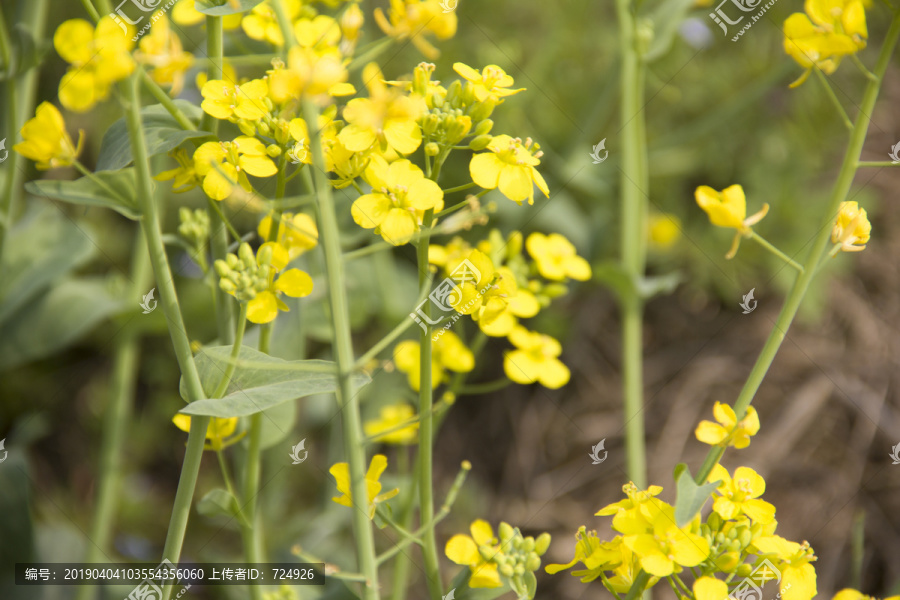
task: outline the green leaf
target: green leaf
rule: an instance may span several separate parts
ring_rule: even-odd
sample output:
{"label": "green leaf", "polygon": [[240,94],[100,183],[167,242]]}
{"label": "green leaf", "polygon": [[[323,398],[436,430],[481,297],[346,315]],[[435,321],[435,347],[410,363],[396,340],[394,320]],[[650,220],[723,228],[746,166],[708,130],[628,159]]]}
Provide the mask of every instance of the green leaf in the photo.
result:
{"label": "green leaf", "polygon": [[254,7],[262,2],[262,0],[195,0],[195,6],[196,10],[204,14],[215,16],[225,16],[245,12],[250,10]]}
{"label": "green leaf", "polygon": [[664,0],[656,9],[652,18],[654,36],[649,48],[643,57],[645,61],[651,62],[667,54],[673,42],[679,27],[689,11],[695,4],[695,0]]}
{"label": "green leaf", "polygon": [[691,475],[689,468],[682,463],[676,467],[677,479],[677,497],[675,507],[675,518],[677,527],[684,527],[697,515],[718,485],[719,481],[713,482],[698,486]]}
{"label": "green leaf", "polygon": [[40,63],[47,51],[47,44],[36,44],[32,34],[24,23],[16,23],[12,30],[12,48],[13,56],[8,69],[0,72],[0,82],[17,77],[35,67]]}
{"label": "green leaf", "polygon": [[124,302],[110,294],[105,280],[94,278],[65,280],[40,297],[24,306],[0,326],[0,370],[11,368],[35,359],[46,357],[76,340],[102,320],[126,309]]}
{"label": "green leaf", "polygon": [[[261,448],[264,450],[279,444],[291,434],[297,419],[298,410],[296,402],[285,402],[263,411],[260,439],[261,441]],[[286,453],[285,460],[288,460]]]}
{"label": "green leaf", "polygon": [[536,593],[537,583],[536,577],[532,571],[526,571],[523,577],[526,590],[526,594],[529,599],[533,599]]}
{"label": "green leaf", "polygon": [[14,226],[9,232],[0,264],[0,324],[1,326],[15,311],[69,272],[85,263],[93,256],[95,248],[86,225],[78,225],[53,204],[42,200],[35,200],[29,204],[27,213]]}
{"label": "green leaf", "polygon": [[[148,156],[165,153],[175,148],[188,139],[211,136],[209,132],[196,130],[192,131],[184,130],[170,113],[160,103],[143,108],[141,112],[142,127],[144,132]],[[98,172],[122,169],[133,162],[130,139],[124,118],[121,118],[110,126],[103,138],[96,168]],[[198,123],[203,113],[199,107],[185,100],[174,100],[175,105],[193,122]]]}
{"label": "green leaf", "polygon": [[234,517],[238,515],[239,511],[239,506],[235,497],[225,489],[218,488],[210,491],[197,503],[196,508],[198,513],[209,517],[222,516]]}
{"label": "green leaf", "polygon": [[32,194],[60,200],[74,204],[110,208],[130,219],[136,220],[141,217],[135,197],[135,177],[133,168],[110,172],[99,172],[90,177],[83,177],[74,181],[58,180],[41,180],[29,182],[25,185],[26,190]]}
{"label": "green leaf", "polygon": [[[246,346],[241,346],[234,374],[223,398],[216,399],[210,398],[199,400],[191,403],[180,411],[184,414],[223,417],[248,416],[292,400],[316,394],[336,392],[337,388],[336,365],[331,362],[317,360],[287,361],[262,353]],[[231,346],[204,347],[196,356],[195,360],[204,390],[207,395],[213,394],[225,372],[230,359]],[[354,388],[362,387],[371,381],[368,375],[360,373],[351,377]]]}

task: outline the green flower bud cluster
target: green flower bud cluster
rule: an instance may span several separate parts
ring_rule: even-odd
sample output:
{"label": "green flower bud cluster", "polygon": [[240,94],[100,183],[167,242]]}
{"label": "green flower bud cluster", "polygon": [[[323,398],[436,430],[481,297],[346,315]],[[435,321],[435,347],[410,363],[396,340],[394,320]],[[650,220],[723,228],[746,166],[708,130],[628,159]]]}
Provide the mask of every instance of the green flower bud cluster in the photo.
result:
{"label": "green flower bud cluster", "polygon": [[524,538],[518,528],[514,528],[505,522],[499,524],[500,547],[485,545],[478,548],[481,555],[486,561],[495,563],[501,576],[507,579],[513,591],[518,594],[520,598],[533,598],[536,586],[536,580],[534,574],[541,566],[541,556],[548,550],[551,538],[549,533],[543,533],[536,538],[529,536]]}
{"label": "green flower bud cluster", "polygon": [[465,115],[462,109],[458,108],[453,109],[444,104],[444,107],[432,109],[419,118],[424,134],[441,145],[455,145],[468,135],[472,128],[473,121],[470,116]]}
{"label": "green flower bud cluster", "polygon": [[711,550],[710,556],[719,571],[727,573],[734,573],[740,577],[747,577],[753,569],[752,565],[742,563],[753,551],[750,547],[755,539],[770,533],[761,523],[753,523],[745,517],[739,521],[725,521],[717,512],[712,512],[705,523],[700,525],[699,534],[705,537],[709,543]]}
{"label": "green flower bud cluster", "polygon": [[180,223],[178,227],[178,232],[191,247],[198,250],[204,248],[209,237],[210,233],[210,222],[208,214],[204,209],[198,209],[193,211],[186,207],[179,208],[179,217]]}
{"label": "green flower bud cluster", "polygon": [[271,248],[263,247],[258,258],[254,254],[249,244],[245,242],[240,245],[237,255],[229,253],[224,260],[220,259],[215,261],[214,268],[220,278],[219,285],[224,292],[232,294],[240,301],[249,301],[256,297],[257,293],[268,290],[271,267],[272,255]]}

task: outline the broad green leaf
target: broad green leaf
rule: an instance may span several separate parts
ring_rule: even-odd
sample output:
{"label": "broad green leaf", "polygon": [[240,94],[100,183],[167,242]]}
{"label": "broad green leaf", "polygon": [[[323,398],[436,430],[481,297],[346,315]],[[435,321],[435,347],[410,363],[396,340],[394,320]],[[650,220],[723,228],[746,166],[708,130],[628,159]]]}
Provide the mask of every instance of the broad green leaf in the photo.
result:
{"label": "broad green leaf", "polygon": [[[316,394],[336,392],[337,388],[336,364],[318,360],[286,361],[242,345],[236,364],[235,371],[223,397],[202,399],[191,403],[180,411],[184,414],[223,417],[248,416],[292,400]],[[196,356],[195,360],[205,394],[212,395],[219,384],[230,361],[231,346],[204,347]],[[361,373],[353,376],[352,383],[355,389],[371,381],[367,375]]]}
{"label": "broad green leaf", "polygon": [[[141,116],[148,156],[165,153],[189,139],[210,136],[209,132],[196,130],[192,131],[184,130],[166,109],[160,103],[142,109]],[[134,162],[126,123],[123,118],[116,121],[107,131],[103,138],[96,168],[98,172],[122,169]],[[194,123],[198,123],[203,113],[199,107],[185,100],[174,100],[175,105]]]}
{"label": "broad green leaf", "polygon": [[655,11],[652,19],[653,39],[644,57],[647,62],[651,62],[667,54],[674,40],[676,34],[687,14],[696,4],[696,0],[664,0]]}
{"label": "broad green leaf", "polygon": [[[261,438],[261,448],[265,450],[281,443],[293,432],[293,428],[296,422],[298,410],[296,402],[286,402],[269,408],[263,412],[260,440]],[[284,453],[285,460],[288,460],[287,453]]]}
{"label": "broad green leaf", "polygon": [[29,361],[45,357],[68,345],[93,328],[98,322],[128,308],[121,299],[112,297],[105,280],[94,278],[65,280],[14,313],[0,328],[0,370],[11,368]]}
{"label": "broad green leaf", "polygon": [[29,203],[28,211],[9,232],[0,265],[0,326],[4,323],[14,312],[67,273],[87,262],[94,255],[95,247],[91,240],[90,231],[85,223],[80,225],[64,215],[57,206],[42,200],[35,200]]}
{"label": "broad green leaf", "polygon": [[250,10],[254,7],[262,2],[262,0],[195,0],[195,6],[196,10],[204,14],[215,16],[223,16],[245,12]]}
{"label": "broad green leaf", "polygon": [[94,173],[92,177],[83,177],[76,180],[38,180],[27,183],[25,189],[32,194],[60,200],[74,204],[110,208],[133,220],[140,218],[136,198],[134,168],[115,171]]}
{"label": "broad green leaf", "polygon": [[239,507],[236,498],[225,489],[218,488],[210,491],[197,503],[196,508],[198,513],[203,515],[212,517],[217,516],[225,516],[232,517],[237,515],[239,511]]}
{"label": "broad green leaf", "polygon": [[675,507],[675,518],[677,527],[685,527],[697,515],[718,485],[719,481],[713,482],[698,486],[691,475],[690,470],[685,464],[682,469],[680,465],[676,467],[677,479],[677,497]]}

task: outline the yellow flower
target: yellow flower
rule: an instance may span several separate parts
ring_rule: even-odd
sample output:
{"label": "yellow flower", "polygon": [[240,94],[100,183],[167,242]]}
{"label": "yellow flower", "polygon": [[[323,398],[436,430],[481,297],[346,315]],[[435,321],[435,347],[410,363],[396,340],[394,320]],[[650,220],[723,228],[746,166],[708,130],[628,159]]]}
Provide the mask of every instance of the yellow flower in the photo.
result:
{"label": "yellow flower", "polygon": [[[396,496],[400,492],[397,488],[379,495],[383,484],[379,481],[381,475],[387,467],[387,459],[385,455],[377,454],[372,457],[369,468],[365,476],[367,491],[367,509],[369,520],[373,518],[378,504]],[[354,508],[351,492],[351,484],[348,463],[342,462],[332,466],[329,471],[335,479],[337,489],[342,495],[338,497],[332,497],[333,501],[344,506]]]}
{"label": "yellow flower", "polygon": [[307,273],[295,268],[282,272],[289,261],[288,251],[282,246],[275,242],[267,242],[260,247],[257,253],[257,260],[260,267],[269,265],[268,282],[267,288],[257,292],[254,298],[248,301],[247,308],[247,319],[254,323],[260,324],[272,322],[277,316],[279,310],[289,312],[289,307],[278,297],[281,292],[290,297],[297,298],[308,296],[313,291],[313,281]]}
{"label": "yellow flower", "polygon": [[[196,10],[194,0],[180,0],[172,7],[172,20],[179,25],[188,26],[205,23],[206,15]],[[243,13],[235,13],[237,14],[225,15],[222,19],[223,29],[228,31],[236,29],[240,27]]]}
{"label": "yellow flower", "polygon": [[708,482],[721,481],[716,491],[720,495],[714,500],[713,510],[726,520],[735,519],[742,514],[757,522],[764,524],[771,523],[774,519],[775,507],[771,504],[758,498],[765,492],[765,480],[751,468],[745,467],[736,468],[733,479],[725,468],[718,464],[713,469],[708,478]]}
{"label": "yellow flower", "polygon": [[313,18],[305,18],[295,21],[293,29],[296,38],[301,47],[325,51],[331,51],[339,44],[341,36],[341,29],[339,23],[329,15],[318,15]]}
{"label": "yellow flower", "polygon": [[832,231],[831,239],[833,243],[841,245],[841,250],[847,252],[857,252],[865,249],[871,233],[871,224],[868,219],[865,209],[859,208],[856,201],[841,202],[839,213]]}
{"label": "yellow flower", "polygon": [[543,277],[555,281],[562,281],[568,278],[583,281],[590,279],[591,275],[591,268],[587,261],[576,254],[575,247],[561,234],[553,233],[548,236],[538,233],[531,233],[526,240],[526,248],[528,252],[536,262],[538,270]]}
{"label": "yellow flower", "polygon": [[716,402],[714,406],[713,413],[717,423],[706,420],[700,422],[695,431],[695,435],[699,441],[711,445],[732,446],[738,449],[747,447],[750,443],[750,438],[758,432],[760,428],[759,417],[754,407],[748,407],[744,418],[739,423],[731,406],[722,403]]}
{"label": "yellow flower", "polygon": [[357,98],[350,100],[344,110],[344,118],[349,124],[340,131],[339,138],[346,148],[355,152],[365,151],[377,143],[382,153],[392,149],[400,154],[410,154],[418,148],[423,137],[417,120],[424,110],[424,103],[418,102],[396,90],[385,85],[381,71],[375,63],[370,63],[364,68],[363,77],[369,92],[369,98]]}
{"label": "yellow flower", "polygon": [[[849,588],[845,588],[836,593],[831,600],[877,600],[876,598],[862,594],[862,593],[854,589]],[[900,594],[883,599],[886,600],[900,600]]]}
{"label": "yellow flower", "polygon": [[444,40],[451,38],[455,35],[457,27],[457,17],[454,11],[444,12],[440,0],[391,0],[388,18],[379,7],[374,12],[375,21],[385,34],[399,41],[409,39],[418,50],[430,60],[436,59],[441,53],[425,38],[429,34],[434,34],[437,39]]}
{"label": "yellow flower", "polygon": [[472,85],[475,97],[480,103],[489,100],[495,103],[500,102],[502,98],[516,94],[525,90],[526,88],[510,89],[515,80],[500,67],[496,65],[488,65],[481,72],[460,62],[456,62],[452,67],[455,71]]}
{"label": "yellow flower", "polygon": [[135,59],[140,63],[152,66],[149,75],[158,84],[171,86],[170,95],[177,96],[182,90],[186,71],[190,69],[193,64],[193,54],[184,51],[179,37],[170,28],[168,19],[163,11],[158,11],[153,16],[154,22],[149,34],[142,36],[139,45],[139,51],[135,53]]}
{"label": "yellow flower", "polygon": [[664,577],[680,571],[680,567],[692,567],[700,564],[709,556],[710,550],[708,540],[690,531],[690,525],[683,528],[677,527],[673,507],[662,502],[652,503],[648,502],[646,506],[648,520],[651,524],[651,532],[632,535],[625,535],[624,544],[640,557],[641,566],[647,573],[660,577]]}
{"label": "yellow flower", "polygon": [[361,228],[374,229],[387,242],[396,246],[406,244],[420,229],[426,210],[431,209],[439,212],[443,207],[443,190],[433,181],[426,178],[419,167],[404,159],[393,162],[389,165],[385,159],[376,155],[371,160],[364,174],[364,179],[372,186],[372,192],[359,197],[351,207],[351,213],[354,220]]}
{"label": "yellow flower", "polygon": [[179,166],[174,169],[164,171],[153,177],[158,181],[162,181],[173,180],[173,192],[178,193],[189,191],[202,183],[203,178],[198,175],[195,168],[193,159],[190,157],[185,149],[179,148],[169,153],[178,162]]}
{"label": "yellow flower", "polygon": [[[471,371],[474,367],[474,356],[456,334],[451,331],[447,330],[432,343],[432,371],[431,378],[432,388],[437,388],[444,378],[445,370],[462,373]],[[394,352],[394,361],[398,369],[407,375],[410,387],[417,392],[420,388],[420,343],[407,339],[396,346]]]}
{"label": "yellow flower", "polygon": [[562,349],[560,343],[555,339],[547,335],[529,331],[521,325],[517,325],[509,335],[509,340],[517,349],[506,352],[504,358],[504,370],[506,374],[512,381],[522,384],[531,384],[537,382],[550,389],[558,389],[567,383],[570,378],[570,370],[557,358],[561,353]]}
{"label": "yellow flower", "polygon": [[486,148],[489,152],[477,154],[470,160],[470,175],[475,183],[484,189],[499,189],[508,198],[520,204],[527,199],[530,205],[534,203],[534,195],[533,186],[535,185],[549,198],[549,189],[544,179],[535,168],[540,162],[541,153],[537,144],[533,145],[536,153],[531,152],[531,139],[526,140],[524,145],[519,138],[514,139],[507,135],[494,136]]}
{"label": "yellow flower", "polygon": [[468,584],[469,588],[496,588],[502,585],[496,563],[484,558],[479,549],[484,546],[494,550],[493,554],[500,550],[498,541],[495,537],[491,525],[486,521],[479,519],[472,522],[470,529],[471,536],[462,534],[456,534],[448,541],[445,547],[445,555],[456,564],[468,566],[472,574]]}
{"label": "yellow flower", "polygon": [[655,497],[664,490],[661,486],[651,485],[645,490],[639,490],[632,481],[622,487],[627,498],[605,506],[595,513],[596,516],[613,516],[612,527],[621,533],[630,534],[643,533],[651,528],[651,524],[648,520],[649,513],[644,509],[646,504],[659,502]]}
{"label": "yellow flower", "polygon": [[573,567],[580,561],[584,564],[585,569],[580,571],[573,571],[571,575],[581,577],[581,582],[588,583],[598,578],[604,571],[612,569],[623,562],[622,550],[630,551],[623,545],[621,536],[617,536],[610,542],[601,542],[594,531],[587,531],[583,525],[576,534],[575,554],[573,559],[567,564],[548,564],[544,570],[551,575]]}
{"label": "yellow flower", "polygon": [[804,74],[790,86],[797,87],[806,80],[815,66],[827,74],[833,73],[844,56],[854,54],[865,47],[868,36],[864,6],[861,0],[807,0],[805,4],[806,14],[794,13],[784,22],[784,50],[805,70]]}
{"label": "yellow flower", "polygon": [[[255,5],[250,12],[245,14],[241,22],[241,27],[250,38],[256,40],[263,40],[280,47],[284,44],[284,39],[274,10],[268,1]],[[283,4],[287,17],[292,21],[299,15],[301,8],[300,0],[286,0]]]}
{"label": "yellow flower", "polygon": [[725,258],[730,259],[734,257],[738,249],[741,237],[749,237],[752,232],[751,227],[763,219],[768,211],[770,205],[764,204],[761,210],[750,217],[746,217],[746,198],[743,189],[740,185],[733,185],[719,192],[708,186],[699,186],[695,192],[695,198],[697,203],[707,214],[712,224],[721,227],[737,229],[731,248]]}
{"label": "yellow flower", "polygon": [[695,600],[726,600],[729,596],[728,585],[723,581],[711,576],[705,576],[696,580],[693,584],[692,589]]}
{"label": "yellow flower", "polygon": [[[275,241],[288,250],[290,261],[316,246],[318,241],[318,232],[315,222],[311,216],[303,213],[283,213],[279,222],[277,235]],[[268,240],[270,233],[272,217],[267,215],[260,222],[257,230],[261,239]]]}
{"label": "yellow flower", "polygon": [[[413,423],[399,429],[394,429],[417,416],[415,410],[411,405],[404,403],[399,403],[382,407],[379,414],[379,418],[368,421],[364,424],[364,433],[375,441],[391,444],[415,444],[418,439],[418,423]],[[377,434],[393,429],[395,430],[381,435]]]}
{"label": "yellow flower", "polygon": [[681,221],[677,216],[665,213],[656,213],[649,216],[648,233],[648,238],[651,246],[659,250],[668,250],[681,236]]}
{"label": "yellow flower", "polygon": [[204,99],[200,106],[206,113],[218,119],[228,119],[233,116],[243,119],[255,121],[260,119],[270,111],[266,101],[268,93],[268,87],[265,79],[255,79],[240,85],[234,85],[223,80],[215,80],[207,81],[200,90]]}
{"label": "yellow flower", "polygon": [[79,135],[77,147],[73,142],[66,130],[64,119],[56,107],[48,102],[42,102],[36,109],[35,117],[26,122],[20,131],[23,141],[13,146],[13,150],[26,157],[36,162],[36,167],[41,170],[46,170],[71,165],[80,153],[82,148],[84,136],[83,130],[79,130]]}
{"label": "yellow flower", "polygon": [[783,600],[810,600],[817,594],[816,575],[815,569],[811,563],[817,559],[808,543],[801,544],[787,540],[780,536],[773,535],[757,538],[751,544],[763,555],[776,558],[776,567],[781,573],[780,588]]}
{"label": "yellow flower", "polygon": [[268,71],[269,95],[274,102],[279,104],[303,96],[316,96],[325,94],[340,96],[355,93],[353,86],[346,84],[348,73],[342,57],[336,48],[321,52],[311,48],[296,46],[289,51],[287,66],[277,61],[273,70]]}
{"label": "yellow flower", "polygon": [[[244,433],[231,437],[235,430],[238,422],[238,417],[226,418],[214,417],[210,419],[205,438],[209,442],[204,444],[204,449],[209,450],[219,451],[235,443],[244,437]],[[173,417],[172,421],[179,429],[185,432],[190,432],[191,418],[189,415],[181,414],[177,414]]]}
{"label": "yellow flower", "polygon": [[240,136],[232,142],[205,142],[194,153],[193,158],[197,175],[203,178],[203,189],[209,197],[215,200],[223,200],[231,194],[234,185],[238,183],[248,192],[253,190],[246,175],[248,174],[263,178],[277,174],[277,168],[266,153],[265,146],[258,139],[245,136]]}
{"label": "yellow flower", "polygon": [[134,61],[130,53],[133,47],[132,34],[125,34],[110,16],[103,16],[95,29],[84,19],[73,19],[63,22],[55,32],[53,42],[58,54],[71,65],[59,84],[59,98],[63,106],[72,111],[84,112],[108,97],[111,86],[131,74],[134,69]]}

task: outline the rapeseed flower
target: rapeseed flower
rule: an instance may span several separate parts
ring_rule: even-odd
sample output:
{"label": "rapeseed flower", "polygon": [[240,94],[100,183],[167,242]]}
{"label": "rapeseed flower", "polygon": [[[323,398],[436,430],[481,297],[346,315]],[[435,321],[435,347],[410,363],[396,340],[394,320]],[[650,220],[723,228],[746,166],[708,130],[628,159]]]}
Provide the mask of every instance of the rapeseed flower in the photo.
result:
{"label": "rapeseed flower", "polygon": [[365,435],[371,437],[375,441],[390,444],[415,444],[418,439],[418,423],[413,423],[398,429],[394,429],[402,424],[413,419],[416,415],[415,409],[409,404],[403,402],[382,407],[378,418],[365,422],[364,427]]}
{"label": "rapeseed flower", "polygon": [[646,515],[651,527],[650,532],[623,536],[624,544],[640,557],[641,566],[647,573],[660,577],[665,577],[681,570],[681,567],[692,567],[700,564],[709,556],[710,550],[708,540],[690,531],[690,525],[683,528],[677,527],[673,507],[662,502],[649,502],[645,505]]}
{"label": "rapeseed flower", "polygon": [[771,523],[774,519],[775,507],[771,504],[758,498],[765,492],[765,480],[750,467],[740,467],[735,470],[733,479],[725,468],[717,464],[708,477],[708,482],[721,481],[716,491],[720,495],[714,499],[713,510],[726,520],[735,519],[742,514],[757,522],[764,524]]}
{"label": "rapeseed flower", "polygon": [[570,370],[558,358],[562,350],[560,343],[555,339],[547,335],[529,331],[521,325],[516,325],[507,337],[517,349],[506,352],[504,358],[504,372],[512,381],[522,384],[531,384],[537,382],[550,389],[557,389],[568,383],[570,376]]}
{"label": "rapeseed flower", "polygon": [[[382,488],[380,477],[387,467],[388,462],[386,456],[377,454],[372,457],[365,479],[367,490],[367,511],[369,519],[373,519],[378,504],[383,502],[399,494],[399,489],[396,488],[379,495]],[[333,501],[344,506],[354,508],[352,497],[348,462],[342,462],[332,466],[329,471],[336,481],[337,490],[343,495],[331,498]]]}
{"label": "rapeseed flower", "polygon": [[772,559],[781,573],[780,588],[783,600],[810,600],[817,594],[816,575],[815,569],[811,563],[817,559],[808,543],[797,543],[776,535],[771,535],[754,539],[752,544],[762,556]]}
{"label": "rapeseed flower", "polygon": [[809,76],[813,68],[817,68],[826,74],[831,74],[836,70],[844,56],[854,54],[865,47],[868,35],[864,5],[861,0],[807,0],[805,4],[806,13],[794,13],[784,22],[784,49],[806,72],[790,86],[795,87],[801,85]]}
{"label": "rapeseed flower", "polygon": [[[446,329],[442,335],[432,342],[432,369],[431,378],[432,388],[438,387],[443,380],[447,370],[459,373],[471,372],[475,365],[474,355],[456,334]],[[408,340],[398,343],[394,350],[394,362],[398,370],[406,374],[411,388],[417,392],[420,388],[420,343],[415,341]]]}
{"label": "rapeseed flower", "polygon": [[273,69],[268,71],[269,97],[278,104],[304,96],[318,96],[326,94],[340,96],[355,93],[353,86],[346,83],[348,74],[344,61],[337,48],[321,50],[300,46],[295,46],[289,51],[287,65],[278,60],[273,61]]}
{"label": "rapeseed flower", "polygon": [[406,244],[421,228],[425,212],[430,209],[438,211],[443,208],[443,190],[433,181],[426,178],[419,167],[404,159],[389,164],[383,157],[375,155],[371,160],[363,176],[366,182],[372,186],[372,192],[356,199],[351,207],[352,217],[357,224],[366,229],[373,229],[387,242],[396,246]]}
{"label": "rapeseed flower", "polygon": [[752,406],[748,407],[744,417],[739,423],[731,406],[722,403],[716,402],[713,409],[713,413],[717,423],[706,420],[700,422],[695,431],[695,435],[699,441],[711,445],[733,446],[738,449],[745,448],[750,444],[750,438],[759,431],[760,425],[757,412]]}
{"label": "rapeseed flower", "polygon": [[65,122],[59,110],[52,104],[48,102],[42,102],[36,109],[35,116],[24,124],[20,132],[23,141],[13,146],[13,150],[26,157],[36,162],[36,167],[40,170],[46,170],[70,165],[74,163],[81,151],[83,145],[84,135],[83,130],[79,130],[78,142],[76,146],[66,130]]}
{"label": "rapeseed flower", "polygon": [[695,600],[724,600],[729,597],[729,592],[727,583],[712,576],[705,576],[697,579],[693,584],[692,589]]}
{"label": "rapeseed flower", "polygon": [[[445,547],[445,555],[456,564],[468,566],[472,573],[468,583],[469,588],[494,588],[502,586],[497,564],[492,560],[483,555],[487,554],[489,558],[500,551],[500,546],[491,526],[487,521],[476,519],[470,526],[471,535],[457,534],[450,538]],[[480,549],[484,547],[486,550],[483,554]]]}
{"label": "rapeseed flower", "polygon": [[610,542],[601,542],[597,535],[596,531],[587,531],[585,526],[581,526],[576,534],[575,552],[574,557],[568,564],[550,564],[545,567],[545,571],[551,575],[571,568],[580,562],[584,564],[585,569],[571,572],[573,576],[580,577],[583,584],[596,580],[604,571],[611,570],[623,562],[622,552],[624,548],[621,536],[617,536]]}
{"label": "rapeseed flower", "polygon": [[[279,47],[284,45],[284,39],[274,10],[268,0],[256,5],[249,12],[245,13],[241,22],[241,27],[248,37],[255,40],[266,41]],[[301,8],[300,0],[284,0],[283,5],[287,18],[292,21],[299,15]]]}
{"label": "rapeseed flower", "polygon": [[865,249],[871,233],[871,224],[868,219],[865,209],[861,209],[855,201],[841,203],[838,216],[832,230],[831,239],[833,243],[840,244],[841,251],[848,252],[858,252]]}
{"label": "rapeseed flower", "polygon": [[721,227],[737,229],[730,251],[726,255],[726,260],[734,257],[738,249],[741,237],[749,237],[752,233],[751,227],[763,219],[769,210],[769,204],[764,204],[760,211],[747,218],[746,213],[746,198],[743,188],[739,185],[733,185],[719,192],[708,186],[699,186],[694,193],[697,204],[707,213],[711,224]]}
{"label": "rapeseed flower", "polygon": [[553,233],[548,236],[540,233],[533,233],[528,236],[525,246],[528,252],[534,260],[541,275],[547,279],[554,281],[563,281],[567,278],[583,281],[590,279],[591,275],[591,267],[585,259],[577,255],[575,247],[561,234]]}
{"label": "rapeseed flower", "polygon": [[537,144],[533,145],[536,152],[532,153],[532,142],[530,138],[523,144],[520,138],[514,139],[507,135],[493,136],[486,148],[487,152],[474,155],[470,163],[470,172],[473,182],[485,189],[499,189],[507,198],[520,204],[527,199],[530,205],[534,203],[534,184],[549,198],[549,189],[544,179],[535,167],[540,164],[541,153]]}
{"label": "rapeseed flower", "polygon": [[266,288],[256,293],[255,297],[248,301],[247,308],[247,319],[253,323],[262,324],[271,322],[276,318],[279,310],[289,312],[289,308],[279,297],[280,292],[292,298],[306,297],[313,291],[313,281],[307,273],[295,268],[283,271],[289,260],[288,251],[278,243],[272,242],[267,242],[260,247],[257,254],[257,260],[260,267],[269,265],[268,284]]}
{"label": "rapeseed flower", "polygon": [[[281,216],[275,241],[288,250],[290,261],[316,246],[318,242],[318,232],[315,222],[311,216],[303,213],[283,213]],[[268,240],[271,231],[272,217],[268,215],[261,220],[256,231],[262,240]]]}
{"label": "rapeseed flower", "polygon": [[[867,596],[856,590],[851,588],[845,588],[836,593],[831,600],[878,600],[871,596]],[[885,598],[884,600],[900,600],[900,595],[896,595]]]}
{"label": "rapeseed flower", "polygon": [[232,142],[205,142],[194,153],[193,158],[197,175],[203,178],[202,186],[207,195],[214,200],[223,200],[231,194],[235,184],[239,183],[248,193],[252,188],[246,174],[261,177],[267,177],[277,174],[277,168],[267,154],[265,146],[258,139],[245,136],[240,136]]}
{"label": "rapeseed flower", "polygon": [[[179,0],[171,9],[172,21],[179,25],[186,26],[190,26],[205,23],[207,15],[196,10],[195,5],[195,0]],[[240,28],[244,13],[236,13],[234,14],[226,15],[222,17],[222,25],[224,30],[228,31]]]}
{"label": "rapeseed flower", "polygon": [[414,46],[429,60],[435,60],[441,53],[425,37],[432,33],[437,39],[444,40],[454,37],[457,27],[457,17],[455,12],[445,12],[438,0],[391,0],[387,18],[379,7],[374,11],[374,19],[385,34],[399,41],[410,39]]}
{"label": "rapeseed flower", "polygon": [[487,65],[481,72],[461,62],[456,62],[453,66],[454,70],[467,81],[471,83],[474,95],[478,102],[489,100],[495,104],[501,102],[502,98],[516,94],[525,90],[525,88],[511,89],[515,80],[500,67],[496,65]]}
{"label": "rapeseed flower", "polygon": [[[229,446],[232,445],[244,437],[244,433],[232,437],[238,424],[238,417],[226,418],[212,417],[207,428],[205,439],[204,449],[209,450],[220,451]],[[181,430],[185,432],[190,432],[191,416],[179,413],[173,417],[172,422]]]}
{"label": "rapeseed flower", "polygon": [[208,114],[218,119],[224,120],[235,117],[252,121],[259,120],[269,112],[269,107],[267,103],[268,87],[266,80],[262,79],[255,79],[240,85],[235,85],[223,80],[211,80],[206,82],[201,89],[201,93],[204,98],[200,107]]}
{"label": "rapeseed flower", "polygon": [[178,163],[178,167],[161,172],[154,177],[157,181],[162,181],[173,180],[173,192],[180,193],[188,191],[203,183],[203,177],[198,175],[192,158],[184,148],[178,148],[169,153]]}
{"label": "rapeseed flower", "polygon": [[139,49],[135,54],[135,58],[138,62],[153,67],[149,72],[150,77],[158,84],[170,86],[170,95],[177,96],[182,91],[186,71],[190,69],[193,64],[194,58],[192,54],[184,51],[180,38],[171,30],[168,19],[163,11],[158,11],[153,17],[154,23],[149,33],[141,38],[139,45]]}
{"label": "rapeseed flower", "polygon": [[656,213],[650,215],[648,222],[648,239],[651,246],[659,250],[666,250],[673,246],[677,240],[681,237],[681,221],[677,216],[665,213]]}

